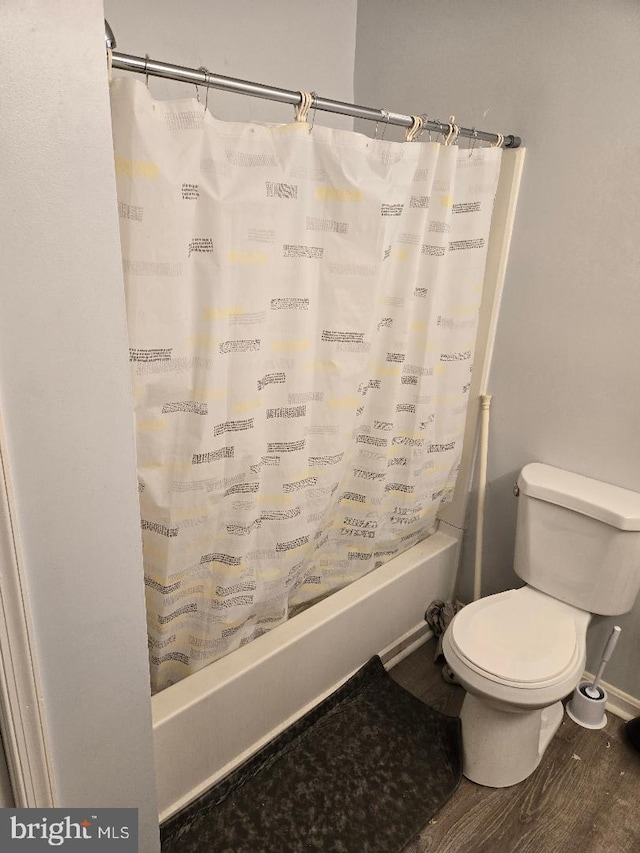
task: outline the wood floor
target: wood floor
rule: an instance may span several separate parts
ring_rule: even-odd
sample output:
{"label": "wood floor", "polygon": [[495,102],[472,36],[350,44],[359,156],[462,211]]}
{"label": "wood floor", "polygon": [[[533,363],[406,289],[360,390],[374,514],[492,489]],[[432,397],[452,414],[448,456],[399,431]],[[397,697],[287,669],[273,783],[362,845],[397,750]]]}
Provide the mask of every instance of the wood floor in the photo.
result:
{"label": "wood floor", "polygon": [[[405,849],[404,853],[556,853],[640,853],[640,755],[626,741],[623,721],[608,713],[608,725],[600,731],[585,730],[566,717],[548,748],[539,767],[527,780],[510,788],[496,789],[482,787],[463,778],[460,788],[426,828]],[[433,639],[396,666],[390,674],[400,684],[431,706],[447,714],[458,714],[464,695],[463,688],[446,684],[441,676],[441,666],[432,663],[436,645]]]}

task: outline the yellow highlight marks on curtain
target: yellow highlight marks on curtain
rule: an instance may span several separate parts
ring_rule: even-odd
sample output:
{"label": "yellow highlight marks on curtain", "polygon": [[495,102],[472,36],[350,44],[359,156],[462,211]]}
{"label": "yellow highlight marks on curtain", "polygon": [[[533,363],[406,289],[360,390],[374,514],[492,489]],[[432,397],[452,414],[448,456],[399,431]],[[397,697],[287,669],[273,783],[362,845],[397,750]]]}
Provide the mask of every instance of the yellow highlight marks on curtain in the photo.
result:
{"label": "yellow highlight marks on curtain", "polygon": [[354,395],[340,398],[329,398],[326,404],[332,408],[358,407],[363,399],[359,396]]}
{"label": "yellow highlight marks on curtain", "polygon": [[274,351],[305,351],[310,349],[310,342],[307,338],[302,340],[280,341],[273,341],[270,348]]}
{"label": "yellow highlight marks on curtain", "polygon": [[172,475],[185,474],[189,474],[194,469],[191,463],[184,463],[171,459],[168,461],[156,461],[148,463],[141,461],[139,465],[141,471],[147,472],[151,472],[156,470],[161,471],[169,471]]}
{"label": "yellow highlight marks on curtain", "polygon": [[162,431],[166,429],[166,421],[163,419],[153,419],[155,420],[139,421],[136,425],[136,431],[141,432]]}
{"label": "yellow highlight marks on curtain", "polygon": [[392,258],[396,261],[401,262],[405,262],[409,258],[411,253],[410,250],[405,248],[406,249],[397,249],[392,252]]}
{"label": "yellow highlight marks on curtain", "polygon": [[258,409],[262,406],[262,401],[260,397],[258,397],[253,399],[242,401],[234,404],[232,408],[234,413],[240,413],[253,410]]}
{"label": "yellow highlight marks on curtain", "polygon": [[315,192],[316,199],[321,201],[354,202],[360,202],[363,197],[362,191],[357,189],[350,189],[328,186],[317,186]]}
{"label": "yellow highlight marks on curtain", "polygon": [[158,165],[156,163],[148,161],[141,161],[131,160],[115,156],[115,168],[116,174],[133,178],[146,178],[154,180],[158,178],[160,173]]}

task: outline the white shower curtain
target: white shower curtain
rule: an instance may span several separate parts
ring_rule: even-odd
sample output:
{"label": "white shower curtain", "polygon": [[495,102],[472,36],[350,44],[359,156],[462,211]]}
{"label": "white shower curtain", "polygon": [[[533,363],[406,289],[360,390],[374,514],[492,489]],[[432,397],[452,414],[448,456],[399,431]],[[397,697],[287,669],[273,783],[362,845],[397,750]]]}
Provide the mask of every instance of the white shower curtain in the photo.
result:
{"label": "white shower curtain", "polygon": [[297,610],[348,584],[431,533],[439,506],[451,496],[459,465],[490,222],[501,157],[500,149],[464,150],[435,143],[395,143],[303,123],[276,126],[218,121],[195,99],[157,103],[140,81],[117,79],[112,86],[113,128],[137,438],[139,487],[153,690],[160,690],[284,621]]}

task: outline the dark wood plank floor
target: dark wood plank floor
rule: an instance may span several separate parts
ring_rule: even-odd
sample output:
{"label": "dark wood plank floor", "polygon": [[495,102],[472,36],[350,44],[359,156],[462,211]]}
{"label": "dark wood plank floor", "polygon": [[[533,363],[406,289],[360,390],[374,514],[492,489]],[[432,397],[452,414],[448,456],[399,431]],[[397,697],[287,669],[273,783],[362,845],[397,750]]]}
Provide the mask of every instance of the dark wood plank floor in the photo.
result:
{"label": "dark wood plank floor", "polygon": [[[603,730],[593,731],[578,726],[566,716],[538,768],[528,779],[518,785],[501,789],[485,788],[464,779],[458,791],[414,841],[406,847],[404,853],[556,853],[640,853],[640,755],[626,741],[623,721],[608,713],[608,724]],[[447,714],[458,714],[465,693],[462,688],[446,684],[441,676],[441,667],[432,663],[436,644],[431,640],[391,670],[394,679],[428,704]]]}

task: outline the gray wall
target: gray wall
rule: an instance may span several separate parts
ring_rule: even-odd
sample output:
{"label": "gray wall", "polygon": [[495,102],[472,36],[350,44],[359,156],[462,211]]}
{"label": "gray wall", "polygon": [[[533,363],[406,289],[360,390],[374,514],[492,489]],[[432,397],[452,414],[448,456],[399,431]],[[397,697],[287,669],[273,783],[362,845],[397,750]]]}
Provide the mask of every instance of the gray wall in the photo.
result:
{"label": "gray wall", "polygon": [[[358,7],[355,95],[359,103],[446,120],[453,112],[461,125],[521,135],[528,150],[498,330],[490,386],[493,398],[484,558],[484,595],[521,584],[511,569],[515,524],[515,503],[510,490],[521,466],[528,461],[541,461],[640,491],[640,243],[638,232],[640,220],[640,5],[634,0],[566,0],[562,4],[549,0],[482,0],[363,0]],[[592,670],[612,624],[621,624],[624,633],[604,678],[626,692],[640,698],[640,601],[630,614],[613,619],[595,618],[590,631],[588,664]],[[474,530],[466,537],[459,584],[461,598],[471,598]]]}
{"label": "gray wall", "polygon": [[[198,68],[204,65],[215,73],[287,89],[315,91],[322,96],[352,103],[357,0],[297,0],[293,3],[276,0],[191,0],[181,5],[171,0],[104,0],[105,15],[114,31],[118,51],[143,56],[148,53],[151,58]],[[293,121],[293,107],[255,98],[211,90],[207,107],[220,119],[237,121],[288,122]],[[150,77],[149,86],[155,97],[162,99],[195,97],[195,86]],[[339,128],[353,128],[353,119],[323,113],[322,125]],[[200,98],[204,103],[205,91],[200,88]]]}

